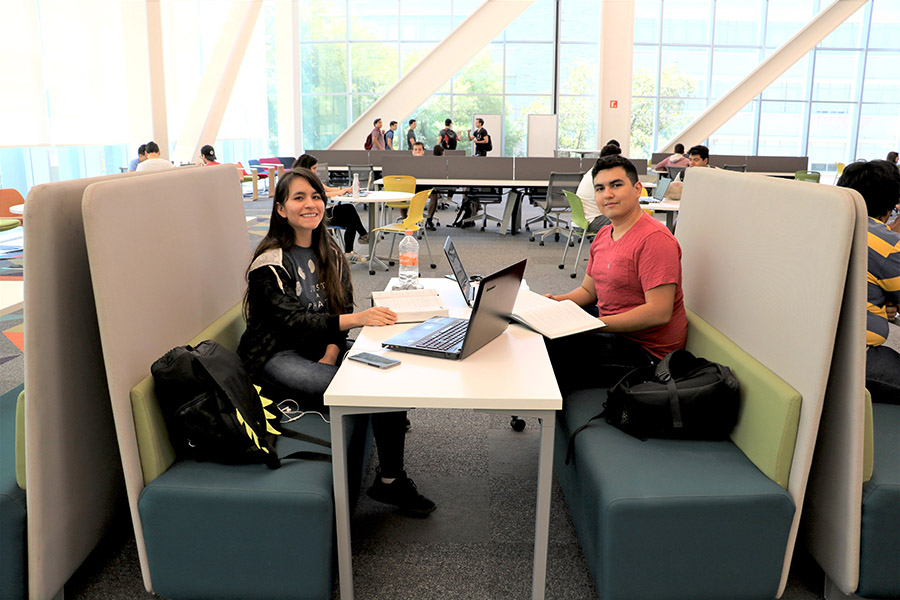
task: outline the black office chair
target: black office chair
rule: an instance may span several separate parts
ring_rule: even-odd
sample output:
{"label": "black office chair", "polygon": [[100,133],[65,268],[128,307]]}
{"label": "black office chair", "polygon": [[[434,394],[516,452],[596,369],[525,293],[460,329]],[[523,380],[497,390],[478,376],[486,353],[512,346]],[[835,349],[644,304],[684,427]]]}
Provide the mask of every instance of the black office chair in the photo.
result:
{"label": "black office chair", "polygon": [[370,164],[366,165],[351,165],[347,164],[349,182],[352,184],[354,174],[358,175],[359,182],[361,188],[365,188],[372,185],[370,184],[375,180],[374,173],[374,166]]}
{"label": "black office chair", "polygon": [[667,166],[668,177],[674,182],[678,177],[680,175],[685,171],[686,167],[681,167]]}
{"label": "black office chair", "polygon": [[724,165],[723,168],[725,170],[740,172],[746,172],[746,164],[741,164],[743,165]]}
{"label": "black office chair", "polygon": [[492,204],[499,204],[503,202],[502,188],[496,187],[477,187],[471,188],[466,193],[464,201],[472,201],[477,202],[480,206],[480,211],[465,219],[462,223],[475,222],[480,216],[482,221],[481,231],[485,231],[487,220],[495,221],[499,227],[501,219],[487,212],[487,205]]}
{"label": "black office chair", "polygon": [[564,194],[564,189],[575,193],[583,177],[583,173],[570,173],[550,172],[548,181],[547,194],[543,202],[536,203],[544,209],[543,214],[527,220],[525,228],[530,231],[530,224],[539,221],[551,226],[541,231],[531,232],[530,241],[534,241],[536,236],[541,235],[540,245],[544,246],[544,240],[548,235],[553,234],[555,241],[559,241],[560,235],[564,229],[568,229],[568,223],[562,219],[562,214],[570,210],[569,203]]}

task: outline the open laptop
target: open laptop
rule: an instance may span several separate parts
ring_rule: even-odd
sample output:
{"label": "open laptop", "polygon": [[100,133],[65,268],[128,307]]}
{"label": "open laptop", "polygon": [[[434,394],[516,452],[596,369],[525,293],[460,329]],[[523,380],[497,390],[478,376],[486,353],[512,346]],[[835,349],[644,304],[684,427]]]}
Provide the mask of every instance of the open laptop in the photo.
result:
{"label": "open laptop", "polygon": [[663,201],[668,188],[672,180],[666,177],[661,177],[658,182],[652,196],[647,198],[641,198],[641,203],[655,203]]}
{"label": "open laptop", "polygon": [[475,299],[477,288],[476,282],[480,281],[481,277],[475,277],[469,278],[466,273],[461,260],[449,235],[445,241],[443,248],[446,256],[451,268],[453,275],[459,286],[463,296],[469,307],[473,306]]}
{"label": "open laptop", "polygon": [[508,316],[513,310],[524,273],[526,260],[516,263],[482,279],[479,286],[470,318],[435,317],[383,342],[382,346],[393,350],[455,360],[459,360],[467,357],[497,337],[507,329],[509,323]]}

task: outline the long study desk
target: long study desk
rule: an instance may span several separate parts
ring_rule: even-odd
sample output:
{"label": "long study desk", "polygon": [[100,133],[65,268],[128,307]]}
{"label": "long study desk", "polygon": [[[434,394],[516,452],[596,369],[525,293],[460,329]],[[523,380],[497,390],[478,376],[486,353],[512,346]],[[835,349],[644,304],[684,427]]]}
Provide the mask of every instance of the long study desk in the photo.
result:
{"label": "long study desk", "polygon": [[[518,325],[511,325],[504,333],[461,362],[389,351],[386,355],[403,361],[400,366],[385,371],[351,361],[344,361],[324,395],[325,403],[330,409],[334,488],[340,591],[342,600],[353,600],[351,539],[347,468],[343,417],[352,414],[395,411],[413,408],[474,409],[537,417],[541,424],[532,598],[543,599],[545,594],[548,544],[553,445],[556,412],[562,408],[562,400],[541,335]],[[414,324],[404,324],[385,327],[364,327],[350,352],[382,352],[381,342]],[[469,311],[455,282],[444,279],[420,279],[424,286],[437,289],[452,316],[467,317]],[[441,519],[441,507],[437,511],[428,518]],[[387,288],[396,283],[394,278]]]}

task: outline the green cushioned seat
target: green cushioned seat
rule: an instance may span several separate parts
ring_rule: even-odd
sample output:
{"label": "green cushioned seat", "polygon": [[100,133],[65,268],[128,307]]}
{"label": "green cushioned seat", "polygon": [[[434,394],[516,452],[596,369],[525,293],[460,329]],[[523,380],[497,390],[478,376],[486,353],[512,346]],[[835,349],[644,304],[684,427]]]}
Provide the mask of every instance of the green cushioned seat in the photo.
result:
{"label": "green cushioned seat", "polygon": [[[332,473],[330,462],[286,459],[278,470],[272,470],[262,465],[235,466],[180,460],[145,487],[138,503],[145,535],[150,572],[156,593],[167,598],[256,598],[329,599],[332,592],[332,563],[334,528]],[[364,470],[362,463],[370,448],[367,421],[358,419],[350,424],[348,455],[352,460],[351,485],[358,490]],[[328,438],[328,426],[317,415],[307,415],[295,429],[320,437]],[[319,446],[282,438],[278,443],[281,455],[297,450],[322,450]]]}
{"label": "green cushioned seat", "polygon": [[[167,598],[304,598],[327,599],[331,597],[334,526],[332,463],[288,458],[277,471],[262,465],[225,465],[176,459],[156,397],[152,377],[148,376],[131,389],[131,400],[145,486],[137,502],[146,544],[148,565],[155,593]],[[355,498],[363,479],[373,439],[368,415],[355,415],[345,419],[350,494]],[[234,350],[244,328],[240,303],[188,342],[193,346],[208,338]],[[330,439],[330,428],[318,415],[310,414],[288,426],[323,439]],[[323,447],[282,437],[276,445],[281,457],[298,450],[322,452]]]}
{"label": "green cushioned seat", "polygon": [[564,400],[565,409],[556,424],[555,471],[561,484],[598,592],[604,600],[689,598],[699,600],[774,598],[778,588],[787,541],[795,508],[789,493],[763,474],[732,442],[683,441],[651,439],[643,443],[600,420],[577,435],[573,463],[563,465],[570,433],[600,411],[607,390],[577,390]]}
{"label": "green cushioned seat", "polygon": [[874,426],[874,466],[872,476],[863,486],[863,495],[859,584],[857,594],[865,598],[900,598],[900,405],[874,403],[872,407]]}
{"label": "green cushioned seat", "polygon": [[13,600],[27,597],[26,588],[27,579],[26,500],[25,492],[16,482],[16,410],[17,398],[23,388],[22,384],[0,396],[0,557],[0,598]]}
{"label": "green cushioned seat", "polygon": [[692,312],[688,311],[688,349],[697,355],[729,366],[741,383],[741,405],[737,424],[729,441],[637,440],[599,420],[576,437],[574,463],[563,465],[570,433],[602,410],[606,389],[580,390],[566,397],[556,430],[555,467],[598,591],[603,599],[708,599],[773,598],[777,592],[796,505],[787,488],[799,421],[801,398],[796,390]]}

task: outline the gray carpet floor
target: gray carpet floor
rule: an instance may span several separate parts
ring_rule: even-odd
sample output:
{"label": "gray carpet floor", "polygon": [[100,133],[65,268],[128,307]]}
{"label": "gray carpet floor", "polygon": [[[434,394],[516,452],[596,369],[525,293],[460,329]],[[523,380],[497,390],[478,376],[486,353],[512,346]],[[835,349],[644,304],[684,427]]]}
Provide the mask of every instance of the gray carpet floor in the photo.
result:
{"label": "gray carpet floor", "polygon": [[[407,439],[407,470],[422,492],[435,501],[439,508],[427,519],[407,518],[361,495],[352,519],[354,580],[357,597],[367,600],[428,599],[503,599],[530,598],[538,451],[538,424],[530,421],[522,433],[511,431],[508,415],[469,411],[414,410],[410,414],[412,427]],[[558,268],[564,245],[549,238],[545,246],[528,242],[528,235],[498,236],[496,228],[447,229],[444,225],[428,237],[437,269],[429,270],[424,242],[420,249],[421,276],[442,276],[450,272],[441,248],[445,236],[451,234],[468,271],[486,274],[527,256],[526,278],[533,291],[561,293],[580,283]],[[124,509],[117,525],[66,587],[66,597],[88,600],[154,598],[143,590],[135,545],[127,513]],[[559,486],[554,482],[546,598],[579,600],[597,597]],[[823,599],[823,574],[799,545],[795,553],[789,584],[783,597],[787,600]],[[370,276],[365,265],[352,266],[357,306],[366,307],[370,291],[383,289],[395,270]],[[246,203],[248,216],[269,216],[272,201]],[[455,211],[448,210],[438,213],[443,224],[451,222]],[[892,327],[892,342],[900,344],[900,328]],[[367,487],[374,477],[374,463],[367,474]],[[251,245],[259,240],[251,234]],[[340,598],[336,584],[334,598]]]}

